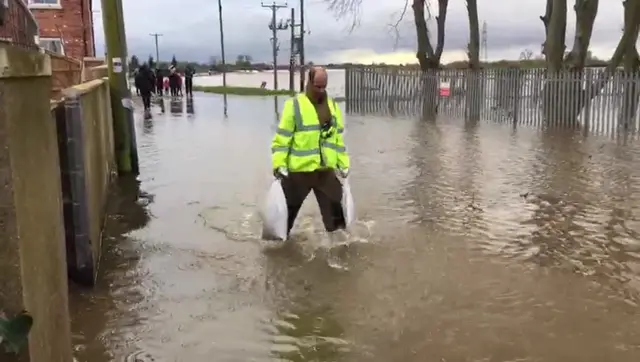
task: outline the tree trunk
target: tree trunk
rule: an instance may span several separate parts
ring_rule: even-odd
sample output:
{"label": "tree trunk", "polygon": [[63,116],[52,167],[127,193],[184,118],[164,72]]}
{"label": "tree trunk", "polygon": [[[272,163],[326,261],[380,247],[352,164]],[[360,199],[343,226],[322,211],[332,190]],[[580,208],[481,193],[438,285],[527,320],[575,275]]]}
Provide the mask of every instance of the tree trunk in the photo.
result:
{"label": "tree trunk", "polygon": [[618,113],[618,126],[626,130],[633,130],[635,125],[634,121],[637,111],[640,99],[640,87],[636,78],[640,75],[636,67],[632,70],[628,70],[625,66],[622,103]]}
{"label": "tree trunk", "polygon": [[578,69],[582,70],[585,66],[589,49],[589,45],[598,8],[599,0],[575,0],[574,10],[576,14],[576,28],[574,38],[574,42],[572,50],[569,52],[565,61],[570,69]]}
{"label": "tree trunk", "polygon": [[551,74],[559,73],[562,69],[565,50],[566,23],[567,11],[567,0],[547,0],[547,11],[550,11],[550,14],[546,14],[543,18],[547,34],[544,45],[544,52],[546,57],[547,69]]}
{"label": "tree trunk", "polygon": [[624,18],[625,22],[622,36],[606,68],[600,72],[596,80],[589,86],[585,89],[586,95],[580,98],[585,101],[580,108],[588,107],[591,101],[600,94],[623,60],[625,54],[629,48],[634,46],[638,36],[638,26],[640,26],[640,0],[625,0],[623,4],[624,6]]}
{"label": "tree trunk", "polygon": [[427,119],[434,119],[437,113],[438,95],[438,87],[439,83],[437,69],[439,68],[441,56],[444,48],[445,34],[445,24],[448,4],[448,0],[438,0],[439,7],[438,16],[436,16],[437,28],[437,42],[435,52],[430,39],[425,16],[425,9],[428,4],[423,0],[413,0],[412,8],[414,15],[414,19],[417,35],[417,51],[416,55],[423,73],[423,116]]}
{"label": "tree trunk", "polygon": [[[640,23],[634,21],[633,6],[625,4],[625,29],[628,25],[632,28],[630,37],[635,40],[626,44],[623,59],[624,72],[623,83],[623,101],[619,110],[618,121],[618,126],[626,130],[630,130],[635,124],[634,120],[636,115],[640,99],[640,86],[637,81],[639,74],[640,58],[637,50],[636,43],[640,29]],[[640,8],[636,12],[640,10]]]}
{"label": "tree trunk", "polygon": [[563,94],[571,90],[565,88],[566,84],[571,84],[559,79],[562,75],[565,50],[566,25],[567,9],[567,0],[547,0],[545,15],[541,18],[545,26],[546,37],[543,46],[543,52],[546,58],[546,66],[547,80],[542,93],[543,101],[542,106],[543,116],[546,122],[552,122],[559,118],[564,120],[567,115],[562,113],[569,111],[565,105],[558,101]]}
{"label": "tree trunk", "polygon": [[466,117],[468,120],[475,121],[479,120],[481,109],[483,88],[480,75],[480,62],[479,58],[480,44],[479,25],[477,4],[477,0],[467,0],[467,6],[470,31],[470,39],[468,47],[469,68],[466,91]]}
{"label": "tree trunk", "polygon": [[[589,45],[598,8],[599,0],[576,0],[573,8],[576,14],[576,28],[573,47],[569,53],[564,57],[565,46],[564,41],[566,34],[567,0],[548,0],[545,15],[541,18],[545,26],[546,38],[543,46],[547,62],[547,77],[545,86],[542,93],[543,100],[542,105],[545,122],[562,121],[577,124],[578,118],[584,107],[589,105],[592,98],[584,92],[589,92],[590,83],[586,88],[582,86],[584,77],[584,69],[589,51]],[[561,98],[564,102],[558,102]]]}
{"label": "tree trunk", "polygon": [[[574,46],[567,59],[560,62],[560,49],[564,49],[564,37],[566,26],[566,0],[548,0],[545,14],[541,19],[545,25],[546,39],[543,45],[543,51],[547,60],[547,82],[543,91],[543,114],[547,122],[557,119],[576,122],[578,117],[584,108],[590,106],[592,100],[600,95],[617,68],[625,58],[632,64],[634,46],[638,36],[638,27],[640,23],[640,0],[624,0],[624,15],[625,23],[623,32],[615,51],[606,68],[599,73],[595,81],[583,88],[582,83],[585,63],[594,21],[598,7],[598,0],[576,0],[574,8],[576,15],[576,32]],[[638,91],[630,87],[629,103],[622,108],[628,110],[635,109],[632,104]],[[561,74],[564,64],[569,71]],[[564,99],[563,103],[557,100]],[[624,56],[629,53],[629,58]]]}

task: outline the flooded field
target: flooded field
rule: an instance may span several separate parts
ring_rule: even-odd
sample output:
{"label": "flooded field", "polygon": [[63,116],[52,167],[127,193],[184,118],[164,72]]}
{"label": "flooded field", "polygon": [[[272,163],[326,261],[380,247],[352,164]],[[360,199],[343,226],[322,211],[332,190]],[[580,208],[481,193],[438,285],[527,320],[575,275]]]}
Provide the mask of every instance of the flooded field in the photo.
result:
{"label": "flooded field", "polygon": [[[223,117],[222,97],[198,94],[190,104],[164,102],[164,115],[156,104],[152,121],[137,120],[141,181],[122,182],[110,220],[99,285],[92,291],[72,290],[72,307],[75,352],[79,362],[133,361],[246,362],[250,361],[385,362],[508,362],[636,362],[640,360],[640,170],[637,166],[640,145],[631,141],[583,137],[556,130],[549,132],[484,123],[474,126],[452,119],[429,123],[417,119],[354,115],[347,117],[347,143],[352,159],[352,186],[359,220],[344,244],[328,249],[314,198],[308,200],[294,229],[293,240],[281,248],[267,248],[259,238],[258,206],[270,180],[270,140],[276,121],[273,99],[229,97],[228,119]],[[332,258],[338,258],[341,268],[329,266]]]}
{"label": "flooded field", "polygon": [[[273,71],[265,71],[259,72],[255,71],[253,72],[233,72],[227,73],[227,84],[231,86],[242,87],[260,87],[264,81],[267,88],[273,89]],[[328,90],[336,97],[345,97],[345,71],[340,69],[328,69],[330,80]],[[222,75],[218,74],[216,75],[194,77],[194,85],[199,86],[222,86],[223,82]],[[289,72],[285,70],[279,70],[277,73],[279,89],[289,89]],[[294,76],[294,80],[295,90],[299,89],[299,74],[297,71]]]}

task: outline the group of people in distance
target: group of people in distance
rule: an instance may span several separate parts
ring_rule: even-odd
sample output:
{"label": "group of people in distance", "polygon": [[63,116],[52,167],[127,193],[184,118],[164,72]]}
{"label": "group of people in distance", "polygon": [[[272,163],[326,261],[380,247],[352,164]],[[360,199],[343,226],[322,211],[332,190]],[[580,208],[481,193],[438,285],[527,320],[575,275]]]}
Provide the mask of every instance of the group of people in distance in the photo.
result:
{"label": "group of people in distance", "polygon": [[184,90],[187,97],[192,97],[193,93],[193,78],[195,71],[192,67],[188,66],[184,69],[184,75],[179,72],[173,64],[168,70],[164,69],[152,69],[145,63],[136,71],[135,78],[135,85],[137,94],[142,98],[145,111],[150,110],[151,104],[151,98],[153,94],[161,97],[164,93],[173,97],[178,97],[183,95],[183,75],[184,77]]}

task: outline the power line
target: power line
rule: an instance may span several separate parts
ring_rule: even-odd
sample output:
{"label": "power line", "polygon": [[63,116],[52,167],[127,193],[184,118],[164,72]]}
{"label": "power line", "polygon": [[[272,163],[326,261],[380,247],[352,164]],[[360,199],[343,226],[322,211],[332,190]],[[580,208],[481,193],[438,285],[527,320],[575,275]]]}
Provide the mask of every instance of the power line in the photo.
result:
{"label": "power line", "polygon": [[155,38],[156,60],[157,64],[158,63],[160,62],[159,49],[158,38],[163,36],[163,34],[156,33],[152,33],[149,35]]}
{"label": "power line", "polygon": [[272,19],[269,25],[269,28],[272,32],[272,36],[271,40],[272,44],[273,60],[273,64],[274,90],[278,90],[277,71],[277,58],[279,49],[279,45],[277,35],[277,31],[282,30],[288,30],[288,24],[281,21],[279,24],[276,24],[276,14],[279,9],[286,8],[289,6],[286,3],[282,4],[278,4],[274,1],[271,5],[261,4],[262,7],[271,9],[272,15]]}

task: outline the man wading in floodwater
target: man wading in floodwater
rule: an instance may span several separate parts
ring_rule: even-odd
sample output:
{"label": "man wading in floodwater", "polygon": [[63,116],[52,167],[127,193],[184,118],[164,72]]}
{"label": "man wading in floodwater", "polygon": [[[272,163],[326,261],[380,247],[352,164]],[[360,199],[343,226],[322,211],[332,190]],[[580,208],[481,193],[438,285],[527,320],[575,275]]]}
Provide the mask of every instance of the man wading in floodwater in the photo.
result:
{"label": "man wading in floodwater", "polygon": [[144,110],[145,117],[150,117],[151,95],[154,89],[154,82],[153,75],[147,64],[143,64],[139,69],[137,74],[135,78],[135,86],[140,92],[142,98]]}
{"label": "man wading in floodwater", "polygon": [[328,76],[326,69],[314,66],[309,72],[309,79],[306,91],[286,101],[277,131],[272,141],[272,165],[274,176],[281,180],[288,208],[288,234],[290,232],[300,208],[312,189],[319,205],[325,229],[329,232],[345,228],[345,219],[342,209],[342,184],[337,176],[346,178],[350,167],[350,160],[345,148],[343,137],[344,125],[341,112],[334,100],[327,96],[326,91]]}

